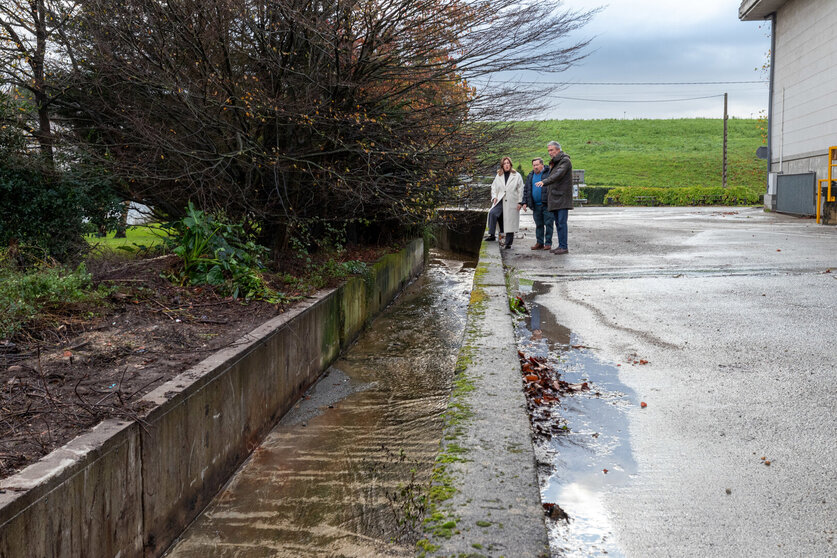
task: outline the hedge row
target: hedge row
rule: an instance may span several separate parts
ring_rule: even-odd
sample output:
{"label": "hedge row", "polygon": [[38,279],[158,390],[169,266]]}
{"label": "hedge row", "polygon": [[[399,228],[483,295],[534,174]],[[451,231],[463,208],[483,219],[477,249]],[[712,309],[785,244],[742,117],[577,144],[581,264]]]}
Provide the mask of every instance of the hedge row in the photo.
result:
{"label": "hedge row", "polygon": [[606,195],[612,188],[606,187],[584,187],[580,189],[580,198],[586,198],[588,204],[597,205],[602,205],[605,203]]}
{"label": "hedge row", "polygon": [[597,188],[589,187],[581,189],[581,197],[586,197],[589,204],[650,205],[691,206],[700,205],[754,205],[760,203],[761,190],[739,186],[726,188],[720,187],[675,187],[667,188],[633,187]]}

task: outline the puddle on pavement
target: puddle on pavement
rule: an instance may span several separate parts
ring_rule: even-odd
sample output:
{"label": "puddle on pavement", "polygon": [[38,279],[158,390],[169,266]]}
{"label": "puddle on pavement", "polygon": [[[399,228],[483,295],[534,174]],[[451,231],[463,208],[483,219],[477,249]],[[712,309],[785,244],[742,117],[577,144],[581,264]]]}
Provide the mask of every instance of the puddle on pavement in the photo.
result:
{"label": "puddle on pavement", "polygon": [[637,404],[635,394],[618,380],[618,367],[613,364],[599,360],[584,340],[559,323],[548,309],[535,302],[538,295],[547,293],[549,285],[520,279],[519,291],[530,314],[517,322],[516,330],[519,348],[526,356],[545,357],[550,366],[561,373],[562,379],[570,383],[588,382],[591,390],[565,395],[560,402],[558,414],[567,432],[536,443],[542,501],[559,505],[570,520],[547,519],[551,551],[555,557],[624,556],[614,531],[606,500],[610,493],[630,480],[637,472],[629,441],[627,411]]}
{"label": "puddle on pavement", "polygon": [[444,410],[449,396],[456,358],[463,336],[475,261],[463,261],[459,256],[432,250],[426,271],[388,308],[269,434],[222,491],[168,552],[171,557],[364,556],[414,556],[415,542],[421,532],[422,502],[442,436]]}

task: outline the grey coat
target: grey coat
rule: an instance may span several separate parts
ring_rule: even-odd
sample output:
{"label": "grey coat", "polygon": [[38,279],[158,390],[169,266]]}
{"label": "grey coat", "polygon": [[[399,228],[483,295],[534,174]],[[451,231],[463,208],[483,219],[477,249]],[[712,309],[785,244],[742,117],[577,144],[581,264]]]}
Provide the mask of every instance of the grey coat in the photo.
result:
{"label": "grey coat", "polygon": [[567,154],[562,151],[551,160],[549,165],[550,171],[549,176],[543,180],[544,187],[547,191],[547,209],[550,211],[565,209],[573,209],[572,165],[570,158]]}

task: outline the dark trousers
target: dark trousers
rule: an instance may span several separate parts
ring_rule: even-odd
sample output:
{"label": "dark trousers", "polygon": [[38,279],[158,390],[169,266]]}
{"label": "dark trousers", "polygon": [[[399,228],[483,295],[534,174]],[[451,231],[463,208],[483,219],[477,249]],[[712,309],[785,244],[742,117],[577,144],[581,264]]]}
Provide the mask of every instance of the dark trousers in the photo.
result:
{"label": "dark trousers", "polygon": [[535,235],[537,244],[546,245],[551,245],[554,225],[554,217],[552,213],[547,210],[545,204],[536,204],[531,208],[533,213],[533,217],[535,224]]}
{"label": "dark trousers", "polygon": [[497,226],[499,223],[499,229],[501,234],[503,233],[502,206],[502,201],[489,210],[488,220],[488,232],[489,236],[494,237]]}
{"label": "dark trousers", "polygon": [[568,216],[568,209],[561,209],[552,211],[555,221],[557,231],[558,243],[558,248],[568,249],[568,228],[567,224]]}

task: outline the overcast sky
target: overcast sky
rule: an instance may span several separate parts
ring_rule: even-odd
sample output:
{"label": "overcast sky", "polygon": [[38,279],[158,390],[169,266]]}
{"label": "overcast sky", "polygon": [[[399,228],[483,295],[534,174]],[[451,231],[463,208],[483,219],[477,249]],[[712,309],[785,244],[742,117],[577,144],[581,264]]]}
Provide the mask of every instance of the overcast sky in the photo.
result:
{"label": "overcast sky", "polygon": [[[567,87],[555,86],[553,107],[538,118],[638,118],[723,117],[723,92],[729,92],[729,115],[739,117],[754,117],[767,108],[768,88],[766,83],[697,85],[583,85],[578,82],[734,82],[766,80],[766,75],[756,70],[764,64],[770,46],[769,22],[741,22],[737,17],[740,0],[611,0],[606,4],[590,0],[564,0],[563,5],[567,9],[580,10],[603,6],[602,10],[579,35],[593,38],[588,57],[568,71],[546,77],[550,81],[574,83]],[[713,98],[671,102],[663,101],[706,96]],[[576,100],[559,97],[572,97],[585,100]],[[592,99],[613,101],[599,102]]]}

